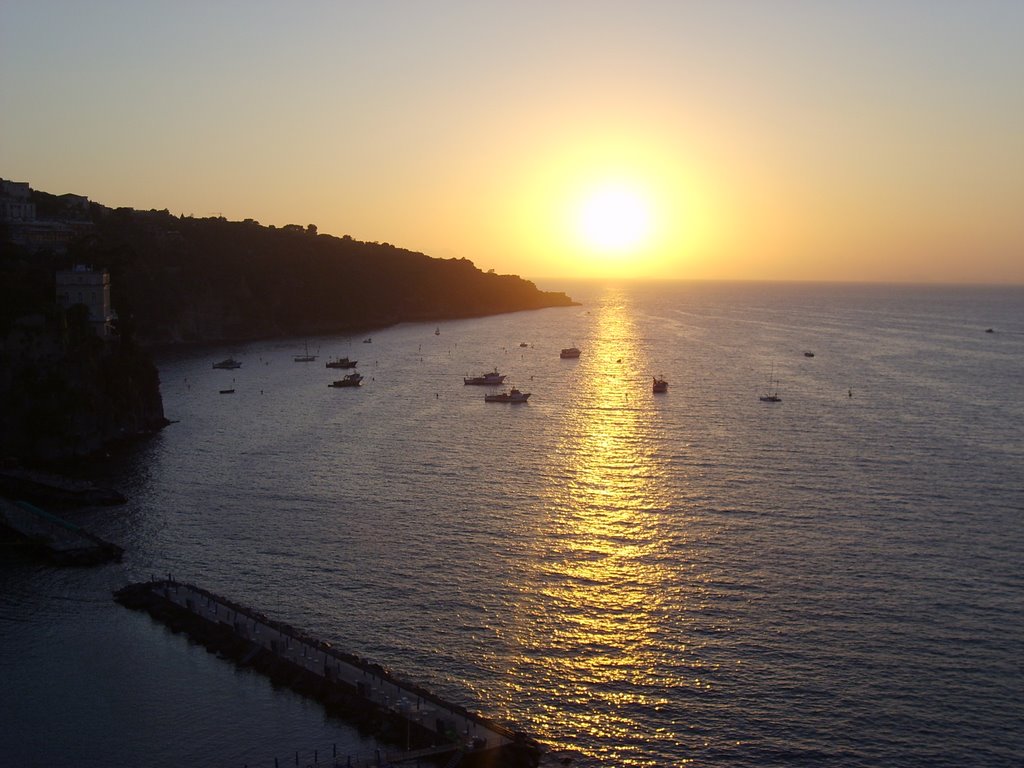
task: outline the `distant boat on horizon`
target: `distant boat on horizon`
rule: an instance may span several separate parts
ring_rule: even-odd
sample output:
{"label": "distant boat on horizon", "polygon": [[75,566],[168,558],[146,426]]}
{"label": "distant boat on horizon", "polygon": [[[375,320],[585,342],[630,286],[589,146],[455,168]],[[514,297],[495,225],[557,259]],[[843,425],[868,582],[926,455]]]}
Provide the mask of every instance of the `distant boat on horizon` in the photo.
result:
{"label": "distant boat on horizon", "polygon": [[560,353],[560,357],[563,359],[572,359],[579,358],[581,353],[581,349],[574,347],[568,348],[563,348]]}
{"label": "distant boat on horizon", "polygon": [[668,388],[668,383],[665,379],[654,376],[653,381],[652,389],[654,393],[663,393],[667,392]]}
{"label": "distant boat on horizon", "polygon": [[236,369],[241,367],[242,363],[230,357],[224,360],[213,364],[213,369]]}

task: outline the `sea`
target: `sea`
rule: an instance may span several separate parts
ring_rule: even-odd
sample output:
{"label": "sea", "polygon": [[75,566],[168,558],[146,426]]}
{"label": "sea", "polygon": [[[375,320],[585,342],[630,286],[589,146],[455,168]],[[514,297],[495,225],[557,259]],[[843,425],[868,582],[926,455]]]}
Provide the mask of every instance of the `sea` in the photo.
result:
{"label": "sea", "polygon": [[[315,765],[371,756],[390,747],[249,669],[239,668],[110,597],[123,584],[171,575],[252,607],[537,738],[548,748],[545,766],[1021,766],[1024,751],[1024,286],[542,281],[541,288],[567,291],[579,306],[372,329],[356,334],[159,351],[157,357],[168,428],[75,471],[126,494],[127,504],[67,511],[67,518],[127,550],[123,562],[88,568],[52,567],[7,542],[0,549],[0,764],[57,768]],[[462,379],[496,369],[530,397],[527,404],[490,403]],[[330,388],[345,372],[324,368],[338,355],[357,359],[361,388]],[[232,355],[243,363],[238,370],[214,370],[211,364]],[[667,394],[651,392],[655,375],[670,381]],[[579,347],[579,359],[561,359],[560,348]],[[293,362],[308,347],[316,362]]]}

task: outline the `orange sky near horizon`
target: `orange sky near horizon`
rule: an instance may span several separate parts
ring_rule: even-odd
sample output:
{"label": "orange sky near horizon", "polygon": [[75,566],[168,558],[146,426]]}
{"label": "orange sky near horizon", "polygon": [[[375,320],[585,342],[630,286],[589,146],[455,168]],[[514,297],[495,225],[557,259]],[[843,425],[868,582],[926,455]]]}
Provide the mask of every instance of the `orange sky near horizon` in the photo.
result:
{"label": "orange sky near horizon", "polygon": [[5,4],[0,14],[0,175],[51,193],[81,193],[102,204],[275,224],[317,224],[319,232],[390,243],[438,257],[467,257],[480,268],[532,278],[623,277],[647,278],[1024,283],[1024,101],[1022,94],[1024,4],[989,0],[974,3],[868,2],[841,8],[806,2],[754,3],[570,2],[559,4],[381,3],[366,7],[316,1],[290,6],[187,2],[174,7],[101,1],[86,8],[68,0]]}

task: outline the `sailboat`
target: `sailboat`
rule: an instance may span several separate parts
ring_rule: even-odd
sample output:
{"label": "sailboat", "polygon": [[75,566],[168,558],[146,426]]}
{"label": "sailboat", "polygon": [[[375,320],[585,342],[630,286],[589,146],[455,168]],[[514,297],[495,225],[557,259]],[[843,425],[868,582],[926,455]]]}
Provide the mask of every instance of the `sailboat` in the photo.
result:
{"label": "sailboat", "polygon": [[316,361],[317,355],[310,355],[308,349],[308,341],[305,345],[305,353],[300,355],[295,355],[293,359],[296,362],[311,362]]}
{"label": "sailboat", "polygon": [[759,399],[764,402],[781,402],[781,398],[778,393],[777,387],[777,383],[774,379],[774,366],[772,366],[768,387],[764,395],[761,395]]}

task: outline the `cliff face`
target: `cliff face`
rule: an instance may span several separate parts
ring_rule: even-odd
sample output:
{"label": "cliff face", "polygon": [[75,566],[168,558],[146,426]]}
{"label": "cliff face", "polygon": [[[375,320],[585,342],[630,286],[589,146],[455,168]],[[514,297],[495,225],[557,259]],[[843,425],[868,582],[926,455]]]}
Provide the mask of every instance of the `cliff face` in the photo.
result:
{"label": "cliff face", "polygon": [[437,259],[389,245],[316,234],[315,227],[268,228],[255,223],[173,217],[166,212],[120,209],[97,216],[94,244],[80,259],[110,268],[116,309],[138,339],[147,344],[229,341],[288,335],[303,336],[377,327],[407,321],[429,321],[573,304],[566,294],[540,291],[533,283],[513,275],[485,274],[466,259]]}
{"label": "cliff face", "polygon": [[51,318],[37,317],[21,322],[9,331],[0,348],[0,455],[16,456],[27,461],[52,461],[93,454],[111,443],[149,433],[166,425],[156,368],[143,352],[127,344],[103,342],[93,334],[84,321],[76,327],[75,319],[60,312]]}

